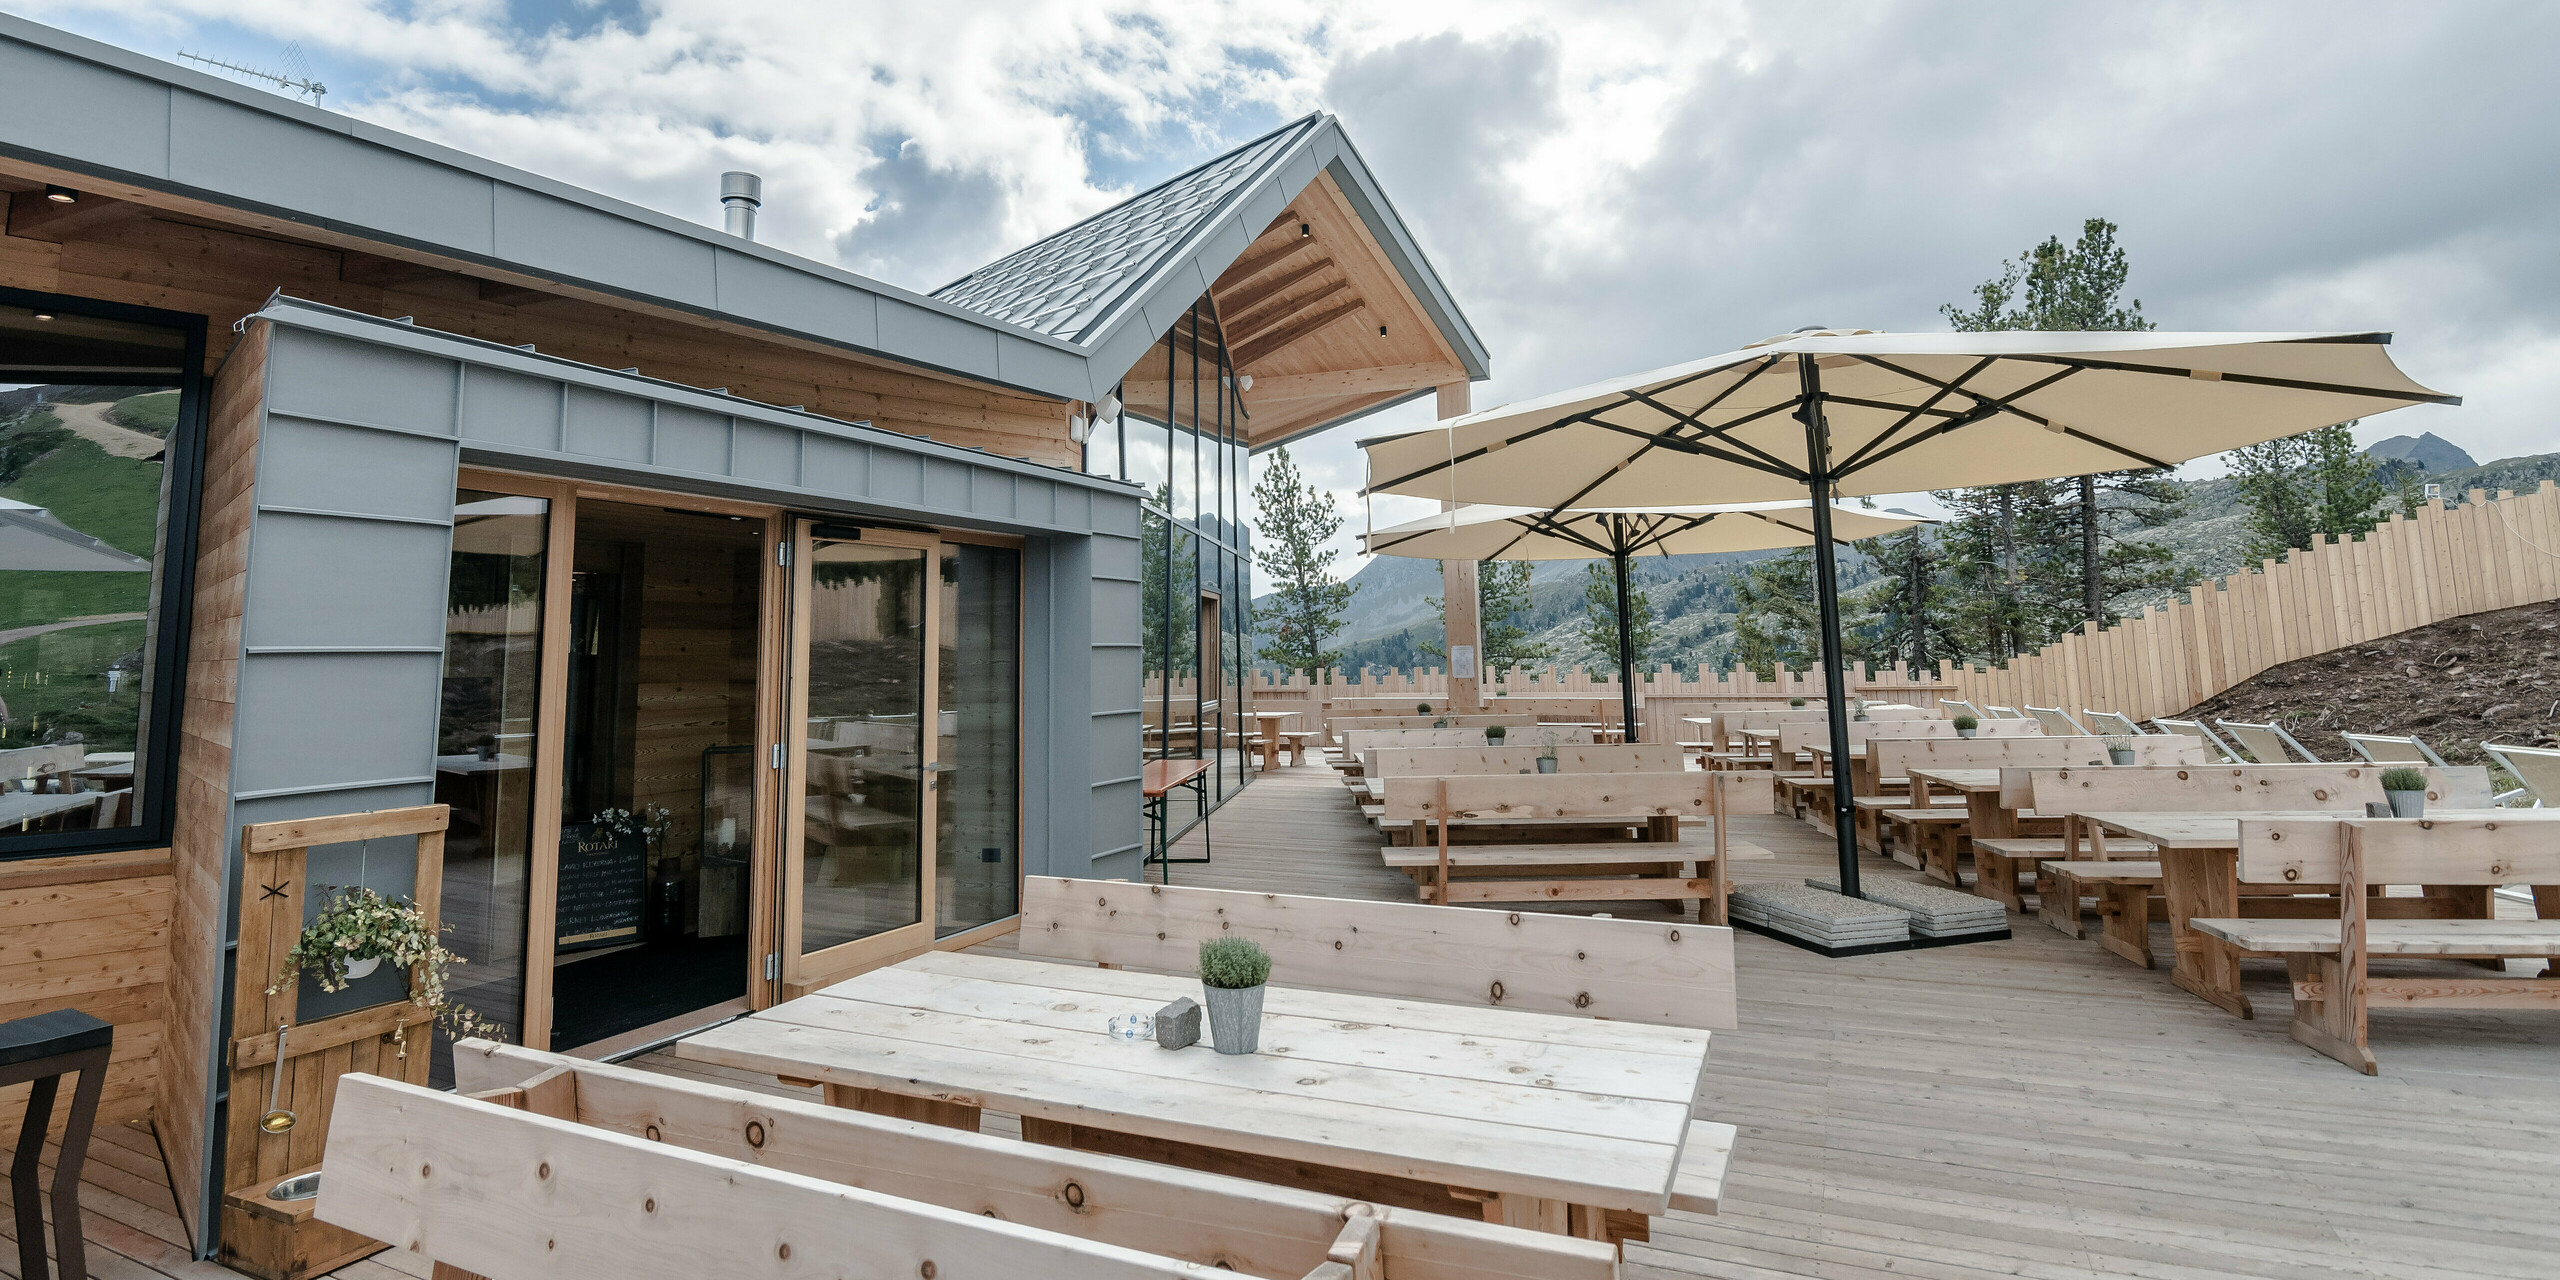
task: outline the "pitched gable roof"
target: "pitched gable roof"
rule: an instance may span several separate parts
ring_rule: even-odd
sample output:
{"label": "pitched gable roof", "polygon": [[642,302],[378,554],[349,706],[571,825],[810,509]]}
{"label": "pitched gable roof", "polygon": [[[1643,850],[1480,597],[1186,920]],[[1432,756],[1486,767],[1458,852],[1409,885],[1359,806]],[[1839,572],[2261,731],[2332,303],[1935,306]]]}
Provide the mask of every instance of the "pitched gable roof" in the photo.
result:
{"label": "pitched gable roof", "polygon": [[1085,338],[1240,197],[1296,141],[1318,126],[1323,116],[1312,114],[1172,178],[1086,220],[1007,255],[931,292],[933,297],[1043,334],[1075,341]]}

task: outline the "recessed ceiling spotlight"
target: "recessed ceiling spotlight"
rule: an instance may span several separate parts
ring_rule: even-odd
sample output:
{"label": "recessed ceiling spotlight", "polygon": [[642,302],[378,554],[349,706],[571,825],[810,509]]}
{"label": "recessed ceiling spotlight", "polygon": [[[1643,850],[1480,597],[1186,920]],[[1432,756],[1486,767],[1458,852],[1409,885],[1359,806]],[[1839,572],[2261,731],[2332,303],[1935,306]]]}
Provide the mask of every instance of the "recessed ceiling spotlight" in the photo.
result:
{"label": "recessed ceiling spotlight", "polygon": [[1384,337],[1388,336],[1388,327],[1384,325],[1380,325],[1378,331],[1379,336]]}
{"label": "recessed ceiling spotlight", "polygon": [[36,312],[33,317],[39,321],[52,322],[56,317],[53,313]]}
{"label": "recessed ceiling spotlight", "polygon": [[45,197],[52,202],[64,204],[76,203],[80,196],[76,190],[56,184],[48,184],[45,190]]}

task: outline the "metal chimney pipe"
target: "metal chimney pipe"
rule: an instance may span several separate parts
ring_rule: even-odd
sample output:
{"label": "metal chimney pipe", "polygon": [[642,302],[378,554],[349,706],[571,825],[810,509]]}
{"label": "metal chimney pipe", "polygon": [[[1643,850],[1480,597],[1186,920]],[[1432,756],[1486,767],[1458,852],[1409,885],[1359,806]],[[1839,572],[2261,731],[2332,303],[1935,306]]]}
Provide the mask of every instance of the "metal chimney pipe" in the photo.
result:
{"label": "metal chimney pipe", "polygon": [[748,240],[755,240],[755,217],[761,203],[761,178],[752,172],[730,171],[723,174],[721,180],[721,201],[725,208],[724,229],[730,234]]}

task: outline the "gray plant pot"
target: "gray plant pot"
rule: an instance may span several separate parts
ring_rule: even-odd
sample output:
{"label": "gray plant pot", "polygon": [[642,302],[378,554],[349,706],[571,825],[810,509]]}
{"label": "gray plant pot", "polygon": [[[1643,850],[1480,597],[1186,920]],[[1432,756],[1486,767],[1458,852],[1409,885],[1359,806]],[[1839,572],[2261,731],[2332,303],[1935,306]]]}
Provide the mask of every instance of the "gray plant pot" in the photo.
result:
{"label": "gray plant pot", "polygon": [[1205,1003],[1213,1047],[1219,1054],[1232,1055],[1252,1054],[1257,1051],[1259,1030],[1265,987],[1260,985],[1242,989],[1213,988],[1204,986]]}
{"label": "gray plant pot", "polygon": [[2424,814],[2427,793],[2423,790],[2402,791],[2394,790],[2385,792],[2392,816],[2399,818],[2422,818]]}
{"label": "gray plant pot", "polygon": [[1559,763],[1557,758],[1551,755],[1545,755],[1537,758],[1537,771],[1542,774],[1553,774],[1558,772]]}
{"label": "gray plant pot", "polygon": [[1967,728],[1961,728],[1956,730],[1957,735],[1961,738],[1966,739],[1971,739],[1976,737],[1979,729]]}
{"label": "gray plant pot", "polygon": [[2135,752],[2130,749],[2109,749],[2110,764],[2119,765],[2131,765],[2135,763]]}

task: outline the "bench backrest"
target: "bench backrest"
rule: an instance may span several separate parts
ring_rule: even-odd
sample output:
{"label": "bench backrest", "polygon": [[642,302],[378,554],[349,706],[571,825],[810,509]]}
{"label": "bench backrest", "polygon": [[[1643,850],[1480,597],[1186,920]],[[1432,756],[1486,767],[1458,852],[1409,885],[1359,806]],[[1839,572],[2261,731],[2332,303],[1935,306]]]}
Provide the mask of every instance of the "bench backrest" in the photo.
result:
{"label": "bench backrest", "polygon": [[1726,927],[1624,920],[1046,877],[1026,877],[1018,945],[1023,954],[1196,974],[1198,943],[1214,937],[1250,937],[1272,956],[1274,978],[1285,985],[1327,988],[1375,995],[1709,1029],[1730,1029],[1736,1018],[1732,933]]}
{"label": "bench backrest", "polygon": [[[1342,734],[1344,751],[1356,753],[1385,748],[1430,747],[1465,747],[1486,745],[1486,737],[1481,728],[1449,729],[1355,729]],[[1519,740],[1517,745],[1539,746],[1543,736],[1552,734],[1557,744],[1589,744],[1592,740],[1591,731],[1579,728],[1551,728],[1531,726],[1517,729],[1507,737]],[[1515,744],[1507,739],[1506,746]]]}
{"label": "bench backrest", "polygon": [[[1475,774],[1535,774],[1543,747],[1506,745],[1502,747],[1437,747],[1378,749],[1368,753],[1367,772],[1372,777],[1440,776]],[[1677,744],[1582,744],[1555,748],[1558,773],[1647,772],[1680,772],[1685,770],[1684,750]]]}
{"label": "bench backrest", "polygon": [[[1802,708],[1765,709],[1728,713],[1727,729],[1731,731],[1772,729],[1795,723],[1827,723],[1827,710],[1823,704],[1817,702]],[[1936,710],[1902,704],[1869,704],[1870,722],[1885,720],[1932,720],[1941,718]]]}
{"label": "bench backrest", "polygon": [[1524,712],[1503,712],[1499,713],[1473,713],[1443,716],[1383,715],[1361,717],[1353,725],[1363,731],[1398,729],[1467,728],[1476,729],[1496,725],[1512,728],[1527,728],[1535,723],[1535,714]]}
{"label": "bench backrest", "polygon": [[[1880,738],[1901,739],[1931,738],[1960,740],[1952,720],[1898,718],[1885,720],[1852,721],[1848,726],[1852,746]],[[1827,721],[1781,724],[1777,749],[1781,757],[1801,751],[1810,746],[1829,746],[1830,739]],[[2043,727],[2033,720],[1984,720],[1978,726],[1977,737],[2041,736]]]}
{"label": "bench backrest", "polygon": [[2343,856],[2352,844],[2361,863],[2360,883],[2367,885],[2408,884],[2477,885],[2560,884],[2560,815],[2520,809],[2515,816],[2402,819],[2286,820],[2243,821],[2240,825],[2239,878],[2242,883],[2322,886],[2342,883]]}
{"label": "bench backrest", "polygon": [[2137,811],[2353,810],[2382,799],[2378,769],[2365,765],[2221,766],[2140,766],[2033,770],[2031,807],[2040,815],[2055,816],[2070,812]]}
{"label": "bench backrest", "polygon": [[[1959,738],[1874,738],[1869,741],[1870,764],[1881,777],[1903,777],[1913,768],[1961,768],[2103,766],[2110,760],[2103,736],[2026,736]],[[2205,761],[2201,745],[2179,735],[2145,735],[2130,741],[2138,765],[2200,764]]]}
{"label": "bench backrest", "polygon": [[[332,1159],[315,1212],[321,1220],[416,1246],[418,1258],[489,1275],[741,1276],[773,1272],[777,1239],[801,1253],[845,1239],[860,1222],[885,1218],[913,1233],[852,1243],[856,1253],[892,1274],[918,1275],[968,1260],[960,1275],[1021,1252],[990,1253],[988,1231],[1034,1249],[1021,1275],[1123,1275],[1135,1249],[1148,1277],[1232,1267],[1248,1275],[1311,1275],[1343,1238],[1351,1198],[1045,1146],[473,1039],[454,1046],[458,1097],[349,1074],[332,1118]],[[1396,1208],[1375,1208],[1388,1273],[1457,1255],[1451,1275],[1477,1280],[1516,1280],[1523,1252],[1535,1274],[1600,1280],[1612,1274],[1610,1247]],[[351,1167],[334,1152],[378,1151],[371,1168]],[[1100,1272],[1084,1269],[1096,1251],[1118,1255]],[[514,1189],[539,1183],[539,1203]]]}

